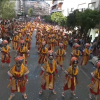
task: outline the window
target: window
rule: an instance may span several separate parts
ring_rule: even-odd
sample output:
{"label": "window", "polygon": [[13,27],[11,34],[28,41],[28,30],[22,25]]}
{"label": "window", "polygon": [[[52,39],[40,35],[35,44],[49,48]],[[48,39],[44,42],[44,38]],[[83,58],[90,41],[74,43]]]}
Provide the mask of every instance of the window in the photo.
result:
{"label": "window", "polygon": [[71,12],[75,11],[74,10],[74,8],[71,8]]}
{"label": "window", "polygon": [[84,12],[85,8],[80,8],[79,10],[80,12]]}
{"label": "window", "polygon": [[67,11],[69,14],[69,9],[67,7]]}
{"label": "window", "polygon": [[62,3],[59,3],[58,6],[58,10],[62,10]]}
{"label": "window", "polygon": [[100,12],[100,6],[99,4],[98,9]]}
{"label": "window", "polygon": [[53,5],[55,1],[56,1],[58,0],[53,0],[52,3]]}
{"label": "window", "polygon": [[86,3],[81,3],[83,4],[79,4],[78,7],[79,11],[84,11],[86,9],[84,8],[88,8],[87,7]]}
{"label": "window", "polygon": [[88,8],[89,8],[93,10],[95,9],[96,2],[93,2],[88,4]]}

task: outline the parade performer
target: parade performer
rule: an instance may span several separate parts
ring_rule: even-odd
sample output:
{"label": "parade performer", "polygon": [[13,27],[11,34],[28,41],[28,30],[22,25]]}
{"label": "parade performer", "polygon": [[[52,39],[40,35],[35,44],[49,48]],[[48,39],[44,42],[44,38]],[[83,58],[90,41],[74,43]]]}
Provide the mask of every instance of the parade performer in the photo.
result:
{"label": "parade performer", "polygon": [[97,61],[96,67],[97,67],[95,71],[91,73],[92,79],[92,81],[90,85],[89,83],[90,93],[89,95],[90,99],[92,99],[92,95],[93,93],[96,97],[96,100],[100,100],[98,99],[98,95],[100,94],[100,60],[98,63]]}
{"label": "parade performer", "polygon": [[45,41],[44,36],[45,35],[41,34],[41,41],[44,42]]}
{"label": "parade performer", "polygon": [[62,38],[61,37],[60,32],[58,32],[58,34],[56,38],[57,42],[57,46],[59,46],[59,42],[60,43]]}
{"label": "parade performer", "polygon": [[38,45],[38,42],[41,37],[41,34],[39,30],[36,35],[36,45]]}
{"label": "parade performer", "polygon": [[38,47],[38,53],[41,52],[39,50],[41,50],[42,44],[42,37],[40,38],[39,39],[37,43]]}
{"label": "parade performer", "polygon": [[18,47],[18,44],[19,38],[17,34],[19,32],[15,31],[13,39],[12,38],[13,44],[13,48],[15,51]]}
{"label": "parade performer", "polygon": [[24,38],[26,28],[27,27],[23,28],[22,27],[21,32],[21,33]]}
{"label": "parade performer", "polygon": [[52,36],[49,42],[49,47],[50,45],[49,50],[53,50],[53,52],[56,45],[56,41],[53,33]]}
{"label": "parade performer", "polygon": [[30,50],[31,42],[31,40],[28,32],[26,35],[25,42],[25,44],[28,49],[29,50]]}
{"label": "parade performer", "polygon": [[51,35],[48,31],[48,36],[47,34],[48,38],[47,36],[47,42],[49,48],[50,46]]}
{"label": "parade performer", "polygon": [[29,30],[26,31],[26,36],[28,32],[29,33],[29,37],[31,41],[32,40],[32,36],[33,32],[32,33],[30,28]]}
{"label": "parade performer", "polygon": [[39,54],[38,67],[40,63],[42,65],[47,59],[47,55],[48,49],[44,46],[46,46],[46,42],[44,42],[46,41],[42,42],[42,47],[40,51],[39,49]]}
{"label": "parade performer", "polygon": [[65,72],[66,73],[65,77],[65,81],[63,89],[62,96],[66,95],[65,94],[65,90],[66,91],[70,89],[71,89],[73,95],[75,96],[75,92],[76,86],[78,82],[77,82],[78,68],[78,59],[76,57],[72,57],[71,62],[71,66],[69,67],[68,68]]}
{"label": "parade performer", "polygon": [[29,51],[27,47],[26,48],[24,40],[21,40],[20,43],[20,45],[17,50],[17,55],[23,56],[24,60],[24,64],[27,65],[27,59],[29,55]]}
{"label": "parade performer", "polygon": [[79,43],[77,43],[78,41],[78,39],[74,39],[74,43],[72,48],[72,52],[75,48],[75,45]]}
{"label": "parade performer", "polygon": [[42,69],[41,74],[40,74],[42,78],[41,82],[41,86],[42,90],[38,93],[41,94],[43,93],[43,90],[53,90],[53,93],[56,94],[55,89],[54,91],[54,86],[56,79],[56,73],[58,73],[56,61],[54,59],[54,55],[52,50],[49,50],[47,55],[48,57],[48,59],[45,63],[41,68]]}
{"label": "parade performer", "polygon": [[65,35],[64,34],[63,39],[64,50],[67,50],[68,42]]}
{"label": "parade performer", "polygon": [[19,40],[22,40],[23,38],[22,34],[21,33],[20,29],[19,28],[18,33]]}
{"label": "parade performer", "polygon": [[58,63],[63,71],[63,67],[64,59],[66,55],[66,53],[64,49],[63,48],[63,43],[59,43],[59,47],[60,47],[55,53],[56,55],[56,57],[57,65]]}
{"label": "parade performer", "polygon": [[90,44],[88,43],[85,44],[85,49],[83,51],[83,55],[81,65],[86,65],[87,64],[90,57],[90,52],[91,54],[90,48],[89,50]]}
{"label": "parade performer", "polygon": [[8,99],[8,100],[12,100],[12,98],[16,95],[13,93],[17,92],[21,92],[23,95],[24,99],[27,99],[27,96],[25,90],[26,92],[26,83],[28,83],[28,75],[29,71],[28,68],[23,65],[23,59],[25,59],[21,56],[17,56],[15,59],[16,64],[9,70],[11,71],[8,71],[8,75],[10,76],[10,82],[7,87],[11,86],[11,94],[9,98]]}
{"label": "parade performer", "polygon": [[69,36],[68,32],[64,32],[66,37],[66,40],[69,41]]}
{"label": "parade performer", "polygon": [[31,29],[32,34],[35,28],[34,24],[32,24]]}
{"label": "parade performer", "polygon": [[79,49],[80,45],[76,44],[74,47],[74,49],[71,54],[71,57],[77,57],[75,58],[79,59],[80,53],[81,53]]}
{"label": "parade performer", "polygon": [[9,68],[10,66],[10,57],[11,59],[10,52],[10,47],[6,44],[8,44],[8,41],[6,40],[3,41],[3,46],[1,51],[2,53],[1,59],[2,65],[1,66],[3,67],[5,62],[6,64],[7,62]]}

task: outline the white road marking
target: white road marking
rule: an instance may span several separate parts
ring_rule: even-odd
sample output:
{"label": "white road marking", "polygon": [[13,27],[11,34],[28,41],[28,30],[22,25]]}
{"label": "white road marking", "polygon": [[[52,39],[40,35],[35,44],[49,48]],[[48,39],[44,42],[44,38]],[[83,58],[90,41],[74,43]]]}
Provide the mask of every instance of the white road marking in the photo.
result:
{"label": "white road marking", "polygon": [[90,78],[85,72],[85,71],[80,68],[80,69],[87,78],[90,79]]}

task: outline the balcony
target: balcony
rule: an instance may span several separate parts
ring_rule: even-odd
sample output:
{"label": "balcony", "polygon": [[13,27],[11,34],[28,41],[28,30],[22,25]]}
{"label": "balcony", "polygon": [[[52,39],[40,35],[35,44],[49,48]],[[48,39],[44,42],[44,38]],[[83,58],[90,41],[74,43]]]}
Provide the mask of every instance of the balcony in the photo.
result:
{"label": "balcony", "polygon": [[62,11],[62,8],[58,8],[59,11]]}
{"label": "balcony", "polygon": [[57,0],[59,1],[54,1],[52,5],[53,6],[54,6],[61,3],[62,5],[64,0]]}
{"label": "balcony", "polygon": [[58,1],[54,1],[52,5],[53,6],[57,5],[58,3]]}
{"label": "balcony", "polygon": [[56,9],[58,8],[51,10],[51,13],[57,12],[61,12],[62,10],[62,8],[60,8]]}
{"label": "balcony", "polygon": [[64,0],[59,0],[58,3],[62,3],[62,5]]}

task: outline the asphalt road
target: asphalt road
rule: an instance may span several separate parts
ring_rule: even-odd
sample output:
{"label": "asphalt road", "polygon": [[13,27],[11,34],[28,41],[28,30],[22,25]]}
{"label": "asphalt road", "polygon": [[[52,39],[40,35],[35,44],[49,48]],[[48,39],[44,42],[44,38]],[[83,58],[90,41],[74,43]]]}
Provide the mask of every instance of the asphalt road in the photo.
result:
{"label": "asphalt road", "polygon": [[[65,96],[64,99],[61,95],[62,91],[63,91],[63,87],[64,79],[65,75],[63,71],[61,71],[60,67],[58,68],[59,74],[59,78],[58,75],[56,81],[55,85],[55,89],[57,93],[56,95],[52,94],[52,92],[51,91],[47,91],[47,90],[42,93],[44,94],[40,95],[38,94],[40,90],[40,77],[39,79],[40,71],[41,71],[40,67],[37,67],[38,62],[38,58],[37,49],[35,45],[35,33],[34,31],[33,38],[31,46],[30,55],[28,59],[28,67],[30,72],[28,77],[29,81],[29,83],[27,85],[26,91],[28,98],[28,100],[90,100],[88,94],[89,94],[89,90],[88,85],[90,84],[91,80],[91,72],[95,70],[94,66],[89,62],[85,68],[80,68],[80,65],[79,67],[78,84],[76,90],[76,97],[74,97],[71,95],[71,91],[70,90],[65,92]],[[11,92],[10,93],[10,88],[7,88],[7,86],[9,83],[9,75],[8,77],[7,72],[9,69],[5,63],[5,65],[4,67],[0,67],[0,100],[8,100],[8,98]],[[70,56],[71,48],[72,47],[68,46],[67,54],[64,64],[64,69],[68,68],[69,66],[70,60]],[[15,51],[11,49],[11,65],[12,67],[15,62],[14,61],[14,57],[16,54],[16,52]],[[22,93],[14,93],[16,94],[14,98],[11,100],[24,100],[21,94]],[[92,99],[95,100],[95,99],[96,98]],[[11,48],[11,43],[10,46]],[[1,66],[1,61],[0,64]],[[1,57],[1,53],[0,55]],[[100,100],[100,98],[98,99]]]}

